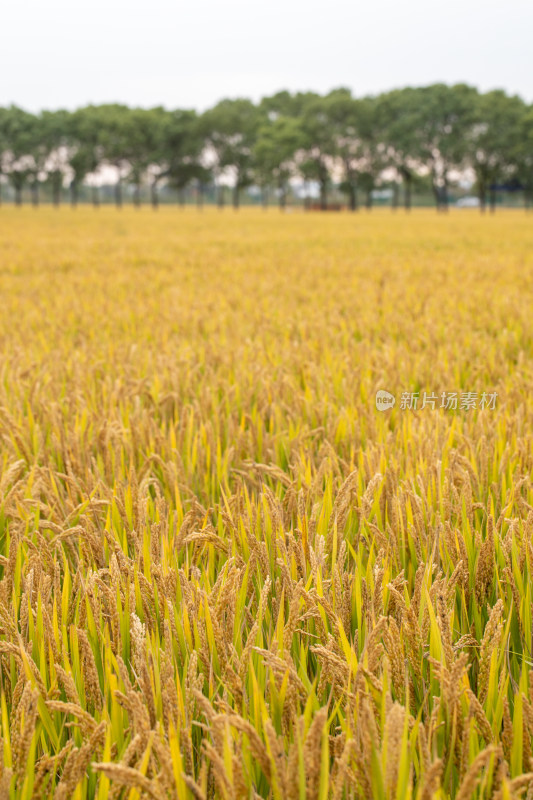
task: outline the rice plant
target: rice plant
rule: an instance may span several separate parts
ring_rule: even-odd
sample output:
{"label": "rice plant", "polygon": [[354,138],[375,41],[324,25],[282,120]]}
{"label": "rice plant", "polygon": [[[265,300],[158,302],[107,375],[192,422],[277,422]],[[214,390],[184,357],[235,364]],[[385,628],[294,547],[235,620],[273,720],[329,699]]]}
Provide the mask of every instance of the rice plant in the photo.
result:
{"label": "rice plant", "polygon": [[[1,763],[0,798],[98,798],[331,800],[533,797],[533,638],[531,574],[533,567],[533,232],[526,216],[508,211],[493,219],[414,212],[408,220],[381,211],[367,216],[159,211],[157,215],[79,209],[76,213],[2,209],[0,220],[0,644]],[[375,408],[377,390],[393,393],[396,405],[383,413]],[[476,395],[474,405],[460,407],[465,394]],[[458,406],[441,402],[455,393]]]}

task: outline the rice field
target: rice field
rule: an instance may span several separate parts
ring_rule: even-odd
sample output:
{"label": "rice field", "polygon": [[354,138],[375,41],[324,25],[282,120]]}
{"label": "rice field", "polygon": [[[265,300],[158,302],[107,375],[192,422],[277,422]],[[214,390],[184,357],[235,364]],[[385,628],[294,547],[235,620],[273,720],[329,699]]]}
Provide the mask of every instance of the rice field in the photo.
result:
{"label": "rice field", "polygon": [[[339,215],[242,211],[42,209],[0,209],[0,800],[114,798],[273,800],[533,798],[533,226],[522,211],[484,217],[471,212]],[[378,390],[394,395],[394,407],[376,408]]]}

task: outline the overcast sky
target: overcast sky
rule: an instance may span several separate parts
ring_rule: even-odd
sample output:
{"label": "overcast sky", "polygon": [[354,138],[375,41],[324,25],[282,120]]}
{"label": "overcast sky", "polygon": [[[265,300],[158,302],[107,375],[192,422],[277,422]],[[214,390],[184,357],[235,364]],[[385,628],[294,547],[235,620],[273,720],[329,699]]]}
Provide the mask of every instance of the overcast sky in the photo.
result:
{"label": "overcast sky", "polygon": [[106,0],[0,0],[0,105],[15,103],[31,111],[114,101],[143,106],[160,105],[204,109],[224,97],[249,97],[255,100],[281,89],[326,91],[339,86],[350,87],[357,96],[408,85],[465,81],[482,89],[503,88],[533,102],[533,2],[529,0],[344,0],[262,0]]}

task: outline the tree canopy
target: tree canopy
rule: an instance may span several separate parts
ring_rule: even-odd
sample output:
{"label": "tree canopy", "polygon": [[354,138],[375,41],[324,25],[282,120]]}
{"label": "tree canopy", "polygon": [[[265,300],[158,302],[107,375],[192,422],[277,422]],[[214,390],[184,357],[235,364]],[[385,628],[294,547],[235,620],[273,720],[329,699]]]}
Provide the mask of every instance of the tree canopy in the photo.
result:
{"label": "tree canopy", "polygon": [[39,201],[39,186],[48,184],[55,204],[60,202],[62,189],[70,188],[71,203],[76,204],[80,188],[87,181],[93,186],[93,201],[98,202],[98,186],[102,174],[114,175],[115,202],[121,206],[123,185],[130,185],[134,203],[141,203],[141,186],[149,186],[153,206],[158,206],[158,187],[163,183],[180,191],[194,184],[200,196],[207,185],[215,186],[222,205],[226,187],[232,187],[234,207],[238,207],[242,189],[255,185],[265,198],[276,196],[281,208],[285,206],[291,181],[298,180],[317,185],[321,208],[327,208],[330,189],[334,185],[345,194],[349,209],[356,210],[362,193],[369,208],[376,188],[385,184],[392,186],[396,203],[403,185],[403,203],[409,209],[414,185],[423,181],[432,189],[437,209],[447,208],[450,183],[464,175],[470,176],[483,211],[489,198],[493,205],[496,191],[504,187],[523,190],[525,198],[533,197],[533,109],[520,98],[500,90],[482,93],[467,84],[429,86],[394,90],[372,97],[355,98],[349,89],[340,88],[323,95],[312,92],[279,92],[255,104],[247,99],[225,99],[206,111],[131,108],[120,104],[91,105],[72,112],[61,110],[32,114],[16,106],[0,109],[0,185],[9,183],[16,203],[22,203],[23,191],[30,190],[34,204]]}

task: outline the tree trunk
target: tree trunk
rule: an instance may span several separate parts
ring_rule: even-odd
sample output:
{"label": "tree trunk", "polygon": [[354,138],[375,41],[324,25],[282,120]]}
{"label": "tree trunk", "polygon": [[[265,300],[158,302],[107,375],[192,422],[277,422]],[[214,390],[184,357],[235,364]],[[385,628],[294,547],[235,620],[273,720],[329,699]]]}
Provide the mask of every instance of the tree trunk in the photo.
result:
{"label": "tree trunk", "polygon": [[14,204],[17,206],[21,206],[23,203],[23,190],[25,181],[23,175],[15,171],[10,174],[10,182],[13,188],[14,194]]}
{"label": "tree trunk", "polygon": [[141,183],[137,182],[134,187],[133,203],[135,207],[135,208],[139,209],[141,205],[141,191],[140,184]]}
{"label": "tree trunk", "polygon": [[78,201],[78,188],[76,180],[72,180],[70,186],[70,199],[72,208],[76,208]]}
{"label": "tree trunk", "polygon": [[398,209],[399,201],[399,187],[397,183],[394,183],[393,190],[393,194],[391,202],[391,207],[394,212]]}
{"label": "tree trunk", "polygon": [[279,205],[279,211],[284,212],[286,208],[287,195],[287,191],[285,183],[283,179],[280,176],[278,179]]}
{"label": "tree trunk", "polygon": [[203,210],[204,198],[204,187],[203,183],[199,180],[197,188],[197,197],[196,195],[197,203],[197,208],[199,211]]}
{"label": "tree trunk", "polygon": [[100,204],[99,192],[97,186],[92,186],[92,203],[94,208],[99,208]]}
{"label": "tree trunk", "polygon": [[61,201],[61,185],[59,184],[54,183],[53,190],[53,203],[56,208],[59,208]]}
{"label": "tree trunk", "polygon": [[482,214],[485,213],[486,207],[486,187],[484,183],[480,181],[478,191],[478,195],[480,206],[480,211]]}
{"label": "tree trunk", "polygon": [[262,190],[262,206],[264,211],[268,210],[269,204],[269,196],[268,187],[264,186]]}
{"label": "tree trunk", "polygon": [[354,182],[350,182],[348,185],[348,194],[349,208],[351,212],[357,211],[358,204],[357,203],[357,188]]}
{"label": "tree trunk", "polygon": [[406,212],[410,212],[412,205],[412,179],[411,175],[404,175],[404,208]]}
{"label": "tree trunk", "polygon": [[217,190],[218,200],[218,207],[221,211],[224,207],[224,186],[220,185],[219,185]]}
{"label": "tree trunk", "polygon": [[320,182],[320,207],[322,211],[327,211],[327,180],[323,178]]}
{"label": "tree trunk", "polygon": [[38,182],[34,181],[31,186],[32,202],[33,207],[36,208],[39,206],[39,189]]}
{"label": "tree trunk", "polygon": [[445,177],[442,189],[442,211],[446,213],[448,211],[449,207],[448,187],[448,183]]}
{"label": "tree trunk", "polygon": [[240,202],[240,188],[238,184],[233,188],[233,206],[234,210],[239,210]]}
{"label": "tree trunk", "polygon": [[310,198],[308,193],[307,186],[305,186],[304,189],[305,194],[303,200],[303,204],[304,210],[308,211],[310,207]]}
{"label": "tree trunk", "polygon": [[490,191],[490,209],[491,213],[495,213],[496,209],[496,192],[493,188]]}
{"label": "tree trunk", "polygon": [[366,194],[366,207],[367,211],[371,211],[373,202],[372,199],[372,191],[371,189],[367,189]]}
{"label": "tree trunk", "polygon": [[435,199],[436,208],[437,212],[441,212],[441,198],[440,189],[438,185],[437,185],[435,181],[432,181],[432,187]]}
{"label": "tree trunk", "polygon": [[155,179],[151,184],[150,188],[151,204],[153,210],[158,210],[159,202],[157,186],[157,182]]}
{"label": "tree trunk", "polygon": [[117,209],[122,209],[122,185],[120,179],[115,183],[115,204]]}

